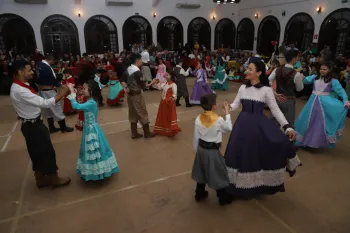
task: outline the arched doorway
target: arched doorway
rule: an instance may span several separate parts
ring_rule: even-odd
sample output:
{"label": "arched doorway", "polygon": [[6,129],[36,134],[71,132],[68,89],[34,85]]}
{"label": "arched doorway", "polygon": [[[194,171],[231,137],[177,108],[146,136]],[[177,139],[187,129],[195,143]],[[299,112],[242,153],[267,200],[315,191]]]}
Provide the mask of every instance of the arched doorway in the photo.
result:
{"label": "arched doorway", "polygon": [[0,14],[0,49],[4,51],[9,51],[12,49],[16,53],[22,53],[29,54],[35,51],[36,47],[36,42],[34,32],[32,27],[29,22],[20,16],[13,14]]}
{"label": "arched doorway", "polygon": [[206,19],[199,17],[197,17],[192,20],[189,24],[188,29],[188,42],[192,48],[196,40],[200,45],[204,45],[209,51],[211,48],[211,28],[209,23]]}
{"label": "arched doorway", "polygon": [[277,44],[279,44],[280,34],[280,24],[277,18],[273,16],[266,16],[262,21],[259,26],[258,33],[258,43],[257,50],[261,55],[270,56],[272,55],[274,49],[271,43],[273,41],[277,41]]}
{"label": "arched doorway", "polygon": [[253,50],[254,44],[254,40],[255,28],[254,24],[252,20],[248,18],[243,18],[238,25],[237,34],[237,47],[238,49],[247,50]]}
{"label": "arched doorway", "polygon": [[341,53],[347,56],[350,56],[350,8],[342,8],[344,9],[339,9],[331,13],[327,17],[323,22],[321,26],[319,38],[319,51],[324,48],[325,45],[331,46],[331,49],[334,55]]}
{"label": "arched doorway", "polygon": [[217,24],[215,28],[215,44],[214,49],[218,49],[219,48],[223,45],[224,48],[231,48],[231,49],[235,48],[235,40],[236,28],[232,20],[227,18],[225,18],[220,20]]}
{"label": "arched doorway", "polygon": [[179,48],[179,44],[180,42],[182,46],[183,44],[183,27],[180,21],[176,18],[171,16],[167,16],[160,20],[157,27],[157,40],[161,45],[164,49],[170,50],[174,50]]}
{"label": "arched doorway", "polygon": [[284,40],[288,46],[290,44],[295,44],[295,47],[301,50],[305,49],[312,43],[314,31],[315,25],[314,27],[314,22],[312,18],[309,14],[303,13],[299,13],[291,17],[286,26],[284,38]]}
{"label": "arched doorway", "polygon": [[79,40],[77,27],[72,20],[65,16],[61,15],[51,15],[44,20],[41,26],[41,34],[43,43],[44,53],[52,53],[58,56],[63,54],[67,54],[71,53],[74,55],[80,54]]}
{"label": "arched doorway", "polygon": [[124,48],[130,49],[132,44],[136,43],[140,43],[144,46],[146,47],[152,44],[152,29],[151,25],[148,21],[148,20],[141,16],[131,16],[124,22],[123,29],[123,42]]}
{"label": "arched doorway", "polygon": [[117,28],[113,21],[110,18],[103,15],[97,15],[90,18],[86,23],[84,27],[84,33],[85,37],[86,49],[87,53],[92,54],[94,53],[101,54],[108,50],[111,51],[118,52],[118,41]]}

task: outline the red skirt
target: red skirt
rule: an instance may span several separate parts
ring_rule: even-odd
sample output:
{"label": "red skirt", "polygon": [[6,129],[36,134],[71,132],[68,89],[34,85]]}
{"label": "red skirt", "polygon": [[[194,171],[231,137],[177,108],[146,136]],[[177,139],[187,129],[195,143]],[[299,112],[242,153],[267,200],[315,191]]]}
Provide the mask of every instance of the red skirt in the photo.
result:
{"label": "red skirt", "polygon": [[69,99],[65,98],[64,97],[64,102],[63,113],[71,113],[73,111],[71,103]]}
{"label": "red skirt", "polygon": [[161,135],[171,137],[175,136],[177,133],[181,132],[181,130],[178,125],[177,122],[176,106],[174,101],[162,100],[161,100],[157,115],[156,123],[154,127],[154,133],[158,135]]}
{"label": "red skirt", "polygon": [[108,105],[116,105],[123,102],[125,94],[125,91],[123,90],[122,89],[116,98],[112,100],[107,98],[107,101],[106,101]]}

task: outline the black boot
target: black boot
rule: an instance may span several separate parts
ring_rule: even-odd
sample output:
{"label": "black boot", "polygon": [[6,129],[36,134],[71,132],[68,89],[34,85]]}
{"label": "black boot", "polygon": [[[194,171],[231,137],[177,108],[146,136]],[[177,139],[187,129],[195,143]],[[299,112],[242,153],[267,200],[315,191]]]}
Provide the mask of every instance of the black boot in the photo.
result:
{"label": "black boot", "polygon": [[195,190],[196,195],[195,193],[195,198],[196,202],[200,202],[201,200],[205,200],[208,196],[208,191],[205,190],[205,184],[197,183],[196,192]]}
{"label": "black boot", "polygon": [[187,107],[194,107],[192,106],[194,105],[190,104],[189,97],[187,97],[185,98],[186,106]]}
{"label": "black boot", "polygon": [[137,123],[131,123],[131,127],[132,139],[137,139],[143,137],[143,135],[138,133],[137,128]]}
{"label": "black boot", "polygon": [[176,100],[176,106],[181,106],[180,102],[180,98],[182,97],[178,96]]}
{"label": "black boot", "polygon": [[150,124],[146,124],[144,125],[143,126],[144,134],[144,138],[151,138],[155,137],[155,134],[152,132],[150,132],[149,125]]}
{"label": "black boot", "polygon": [[50,134],[60,131],[60,129],[55,127],[53,118],[47,118],[47,121],[49,126],[49,130]]}
{"label": "black boot", "polygon": [[219,204],[222,206],[224,205],[231,204],[233,201],[233,196],[231,195],[227,192],[227,188],[225,188],[217,190],[217,196],[219,200]]}
{"label": "black boot", "polygon": [[73,128],[69,127],[66,126],[66,123],[64,118],[63,120],[62,120],[58,122],[60,126],[60,129],[62,133],[69,132],[73,132],[74,130]]}

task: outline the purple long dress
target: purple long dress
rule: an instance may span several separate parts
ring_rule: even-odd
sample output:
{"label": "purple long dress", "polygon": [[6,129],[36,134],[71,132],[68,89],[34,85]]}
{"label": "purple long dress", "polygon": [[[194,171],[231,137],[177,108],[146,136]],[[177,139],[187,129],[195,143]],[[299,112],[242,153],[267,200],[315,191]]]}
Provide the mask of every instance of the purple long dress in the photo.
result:
{"label": "purple long dress", "polygon": [[212,93],[215,93],[209,86],[207,83],[207,72],[203,69],[198,69],[193,72],[194,76],[195,74],[197,78],[197,80],[194,86],[190,100],[190,104],[197,105],[199,105],[201,96]]}

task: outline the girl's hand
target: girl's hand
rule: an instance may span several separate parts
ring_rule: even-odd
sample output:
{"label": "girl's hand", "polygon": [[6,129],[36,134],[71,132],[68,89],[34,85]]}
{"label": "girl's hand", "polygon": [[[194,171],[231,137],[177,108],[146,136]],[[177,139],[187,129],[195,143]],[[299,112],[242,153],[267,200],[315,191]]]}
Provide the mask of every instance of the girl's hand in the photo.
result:
{"label": "girl's hand", "polygon": [[75,85],[71,83],[68,83],[67,86],[69,89],[71,93],[75,93],[75,92],[74,89],[75,91],[74,87]]}
{"label": "girl's hand", "polygon": [[291,130],[287,132],[288,136],[289,136],[289,140],[291,141],[295,141],[296,137],[296,132],[293,130]]}
{"label": "girl's hand", "polygon": [[348,109],[350,109],[350,102],[349,102],[344,106]]}

